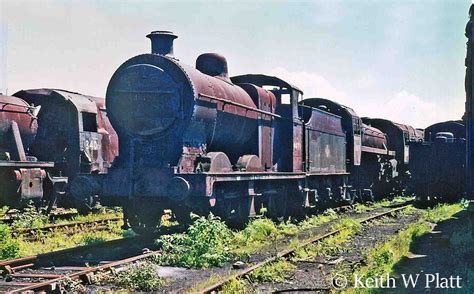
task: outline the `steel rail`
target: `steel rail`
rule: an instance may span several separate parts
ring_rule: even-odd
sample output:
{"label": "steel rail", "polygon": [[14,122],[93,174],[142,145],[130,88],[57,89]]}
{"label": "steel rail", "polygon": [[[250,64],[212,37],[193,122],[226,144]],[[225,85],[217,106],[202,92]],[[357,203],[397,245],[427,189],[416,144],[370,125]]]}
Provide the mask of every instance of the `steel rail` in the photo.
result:
{"label": "steel rail", "polygon": [[17,230],[12,231],[12,234],[16,235],[29,236],[34,236],[40,233],[54,232],[55,231],[61,229],[88,227],[99,225],[109,224],[111,222],[119,222],[124,218],[118,217],[110,217],[112,218],[101,219],[89,221],[79,221],[60,224],[54,224],[42,227],[34,228],[25,228]]}
{"label": "steel rail", "polygon": [[43,290],[50,291],[54,291],[57,283],[69,279],[81,279],[85,280],[89,274],[104,270],[107,270],[119,266],[127,264],[158,254],[161,251],[153,251],[147,253],[112,262],[102,265],[88,268],[75,272],[69,274],[61,275],[58,277],[53,277],[53,279],[48,280],[12,290],[5,293],[23,293],[28,291]]}
{"label": "steel rail", "polygon": [[[95,272],[113,268],[140,260],[160,253],[160,250],[148,250],[145,252],[141,251],[148,246],[154,246],[152,240],[157,236],[136,236],[132,237],[112,240],[100,243],[80,246],[33,256],[4,261],[0,261],[0,270],[5,277],[20,279],[33,279],[38,278],[43,280],[36,282],[11,282],[10,286],[15,288],[1,293],[15,293],[36,292],[40,291],[47,292],[54,292],[61,281],[72,279],[79,279],[84,283],[89,283],[91,275]],[[107,259],[100,258],[94,260],[98,264],[95,266],[77,266],[77,261],[74,256],[82,256],[91,252],[107,252],[114,248],[118,247],[128,251],[132,247],[136,247],[137,243],[141,245],[132,250],[140,250],[141,254],[129,256],[123,259],[123,255],[119,254],[117,258]],[[181,226],[176,226],[174,227],[168,227],[158,231],[158,235],[178,233],[185,229]],[[66,270],[72,272],[64,273],[58,273],[54,270]],[[52,273],[44,272],[49,270],[52,264]],[[1,286],[9,286],[8,282]],[[46,264],[49,268],[43,268]],[[26,268],[29,271],[23,272]],[[55,262],[59,260],[59,264]]]}
{"label": "steel rail", "polygon": [[[225,278],[224,279],[213,284],[197,293],[212,293],[216,292],[223,287],[226,283],[235,278],[241,278],[248,275],[253,271],[277,260],[277,259],[291,255],[297,250],[292,248],[281,251],[275,255],[253,265]],[[404,209],[410,206],[405,204],[404,206],[398,207],[385,212],[382,212],[371,216],[358,221],[358,223],[363,224],[375,219],[385,216]],[[302,243],[301,247],[305,247],[309,245],[339,233],[344,229],[342,227],[341,229],[337,229],[322,235],[319,235],[309,240]]]}

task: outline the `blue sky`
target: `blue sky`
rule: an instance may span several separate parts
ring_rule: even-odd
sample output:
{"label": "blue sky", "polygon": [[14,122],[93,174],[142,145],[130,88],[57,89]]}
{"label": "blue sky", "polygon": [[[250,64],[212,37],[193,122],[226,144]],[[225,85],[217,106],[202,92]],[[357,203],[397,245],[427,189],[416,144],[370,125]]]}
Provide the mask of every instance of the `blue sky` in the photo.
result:
{"label": "blue sky", "polygon": [[305,92],[306,97],[322,96],[339,101],[352,107],[362,116],[384,117],[422,127],[441,120],[460,118],[464,110],[464,71],[465,43],[464,30],[470,1],[311,1],[301,2],[269,1],[253,2],[205,1],[199,2],[129,1],[25,1],[0,0],[0,54],[0,88],[8,87],[9,94],[24,88],[51,87],[68,89],[91,95],[104,96],[108,80],[119,65],[131,56],[151,50],[145,35],[153,30],[173,30],[179,37],[175,43],[175,55],[185,63],[194,64],[196,57],[202,52],[219,52],[227,57],[230,74],[261,73],[278,75],[300,86]]}

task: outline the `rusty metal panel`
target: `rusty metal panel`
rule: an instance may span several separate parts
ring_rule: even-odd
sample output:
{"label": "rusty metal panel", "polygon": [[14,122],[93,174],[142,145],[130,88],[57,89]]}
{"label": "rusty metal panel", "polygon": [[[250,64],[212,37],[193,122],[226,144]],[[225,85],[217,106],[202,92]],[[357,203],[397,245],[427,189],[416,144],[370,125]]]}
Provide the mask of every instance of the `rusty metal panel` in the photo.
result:
{"label": "rusty metal panel", "polygon": [[337,102],[322,98],[306,98],[301,102],[303,105],[310,106],[315,108],[324,107],[325,111],[340,116],[342,120],[342,126],[346,135],[346,153],[348,157],[349,164],[357,166],[360,165],[361,159],[361,148],[362,144],[361,127],[361,120],[352,108],[348,107]]}
{"label": "rusty metal panel", "polygon": [[293,172],[299,172],[303,171],[303,127],[301,123],[293,123]]}
{"label": "rusty metal panel", "polygon": [[38,129],[37,119],[34,115],[34,107],[32,107],[25,101],[17,97],[0,95],[0,149],[10,149],[11,147],[9,143],[11,135],[11,129],[12,122],[16,122],[24,147],[27,148],[31,144],[35,137]]}
{"label": "rusty metal panel", "polygon": [[32,169],[20,169],[21,177],[21,197],[22,201],[26,201],[36,199],[41,199],[43,196],[43,180],[46,174],[45,171],[38,168]]}
{"label": "rusty metal panel", "polygon": [[258,144],[258,155],[265,170],[271,169],[273,165],[273,147],[272,145],[273,141],[274,119],[278,118],[270,114],[275,114],[276,98],[273,93],[260,87],[248,83],[246,84],[238,84],[238,86],[242,87],[250,96],[259,109],[266,113],[259,113],[258,118],[258,142],[253,144]]}
{"label": "rusty metal panel", "polygon": [[80,138],[80,149],[81,151],[80,156],[81,172],[83,173],[98,172],[104,170],[104,160],[102,156],[102,135],[98,133],[90,132],[79,132]]}
{"label": "rusty metal panel", "polygon": [[370,147],[375,148],[382,149],[386,149],[387,144],[387,140],[385,134],[380,131],[380,130],[370,126],[363,124],[362,127],[362,146]]}
{"label": "rusty metal panel", "polygon": [[304,113],[303,117],[306,122],[305,126],[306,132],[305,136],[307,166],[310,173],[342,173],[346,172],[346,141],[345,134],[342,128],[341,117],[313,108],[305,108],[301,109]]}
{"label": "rusty metal panel", "polygon": [[356,166],[360,166],[361,162],[361,158],[362,152],[361,147],[362,149],[362,143],[361,136],[359,135],[354,135],[353,138],[353,164]]}

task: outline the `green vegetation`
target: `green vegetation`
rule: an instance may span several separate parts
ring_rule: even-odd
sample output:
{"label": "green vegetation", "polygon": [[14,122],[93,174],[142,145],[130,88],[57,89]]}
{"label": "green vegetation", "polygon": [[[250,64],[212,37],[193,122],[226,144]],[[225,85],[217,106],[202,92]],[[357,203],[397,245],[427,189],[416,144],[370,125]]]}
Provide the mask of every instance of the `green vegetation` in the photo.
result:
{"label": "green vegetation", "polygon": [[444,220],[449,219],[450,217],[466,208],[468,204],[469,203],[464,200],[463,200],[458,203],[450,204],[439,204],[433,208],[427,209],[424,213],[424,219],[429,222],[433,223],[437,223]]}
{"label": "green vegetation", "polygon": [[[448,219],[465,208],[465,202],[453,204],[439,204],[433,208],[425,210],[419,210],[422,214],[421,219],[415,223],[411,224],[405,229],[394,236],[386,242],[368,250],[364,254],[364,265],[360,267],[353,273],[346,273],[349,277],[356,273],[358,277],[370,278],[380,277],[384,274],[392,272],[394,265],[400,261],[403,257],[408,255],[410,248],[415,240],[419,237],[431,231],[431,227],[429,223],[437,223]],[[454,241],[458,238],[455,236],[460,236],[460,243],[464,242],[463,233],[453,235]],[[354,289],[349,289],[348,292],[354,292]],[[351,281],[354,280],[350,278],[347,280]],[[358,289],[359,292],[364,289]]]}
{"label": "green vegetation", "polygon": [[248,281],[245,279],[241,279],[233,278],[222,286],[222,293],[236,293],[241,294],[248,293],[252,292],[248,290]]}
{"label": "green vegetation", "polygon": [[199,268],[213,266],[220,266],[230,259],[231,255],[228,247],[233,237],[232,231],[217,217],[211,214],[207,217],[195,217],[194,223],[188,228],[186,232],[182,234],[166,235],[157,240],[156,243],[162,246],[162,254],[155,257],[155,261],[161,264],[167,264],[193,268]]}
{"label": "green vegetation", "polygon": [[56,224],[60,224],[74,222],[86,222],[91,221],[100,220],[119,217],[119,218],[123,217],[121,208],[109,208],[99,207],[101,208],[96,208],[93,213],[91,213],[84,215],[80,215],[80,214],[75,216],[70,219],[58,219],[54,220],[55,225]]}
{"label": "green vegetation", "polygon": [[232,279],[223,285],[222,292],[225,293],[251,293],[251,285],[254,284],[267,282],[272,283],[279,283],[283,282],[296,270],[296,266],[289,261],[283,258],[273,262],[255,270],[243,279],[232,278]]}
{"label": "green vegetation", "polygon": [[5,224],[0,224],[0,260],[11,259],[15,258],[19,256],[20,247],[18,241],[13,238],[9,226]]}
{"label": "green vegetation", "polygon": [[[276,223],[267,218],[260,218],[252,220],[243,230],[236,232],[231,231],[220,219],[214,216],[202,217],[194,216],[195,220],[185,233],[163,236],[156,241],[162,248],[163,254],[155,258],[157,263],[162,264],[180,266],[192,268],[199,268],[213,266],[220,266],[234,257],[238,256],[242,257],[258,251],[265,247],[275,245],[277,241],[286,237],[293,236],[300,232],[312,229],[335,220],[339,217],[334,210],[328,209],[324,213],[310,217],[296,225],[289,222]],[[353,235],[360,229],[356,222],[348,219],[342,219],[334,229],[342,229],[341,233],[337,236],[341,241],[330,238],[330,242],[341,242]],[[372,206],[366,206],[366,211],[372,210]],[[381,206],[392,204],[389,200]],[[294,243],[299,243],[295,238]]]}
{"label": "green vegetation", "polygon": [[164,285],[164,280],[160,277],[159,277],[156,265],[152,262],[148,260],[144,260],[130,265],[118,272],[100,272],[95,274],[92,280],[94,284],[99,285],[113,284],[119,289],[125,289],[135,291],[140,291],[149,292],[157,290]]}
{"label": "green vegetation", "polygon": [[78,232],[72,235],[66,235],[60,231],[45,235],[38,240],[32,241],[23,240],[20,236],[17,240],[20,248],[19,256],[21,257],[34,255],[53,251],[75,247],[77,246],[90,244],[120,238],[122,237],[122,230],[119,223],[112,223],[108,225],[108,230],[103,230],[97,231],[91,230]]}
{"label": "green vegetation", "polygon": [[22,212],[17,214],[12,224],[13,231],[14,230],[29,228],[38,228],[44,226],[48,223],[48,217],[44,209],[38,209],[30,203],[29,205],[22,210]]}
{"label": "green vegetation", "polygon": [[[61,230],[50,233],[41,233],[38,240],[32,241],[23,239],[21,235],[16,234],[13,232],[23,229],[44,227],[51,224],[48,217],[43,209],[38,209],[32,205],[28,205],[22,212],[16,215],[11,226],[4,224],[0,224],[0,260],[9,259],[39,254],[73,247],[81,245],[86,245],[103,241],[120,238],[122,235],[121,223],[109,223],[107,232],[102,230],[98,231],[90,230],[76,233],[72,235],[68,235]],[[97,212],[86,215],[80,215],[68,220],[59,220],[55,223],[62,223],[97,220],[115,217],[121,217],[121,210],[100,208]]]}
{"label": "green vegetation", "polygon": [[387,242],[381,245],[369,250],[365,254],[364,258],[365,266],[357,270],[357,275],[365,277],[375,277],[386,273],[390,273],[394,264],[398,262],[401,258],[409,253],[410,246],[412,243],[413,239],[429,232],[431,227],[424,221],[420,221],[410,225]]}
{"label": "green vegetation", "polygon": [[6,214],[8,212],[9,208],[8,206],[2,206],[4,207],[0,207],[0,216],[2,216]]}
{"label": "green vegetation", "polygon": [[362,229],[362,225],[358,222],[352,219],[344,218],[339,221],[334,225],[332,226],[332,230],[340,230],[338,233],[313,244],[304,247],[298,246],[294,258],[295,261],[302,260],[307,260],[312,259],[318,256],[323,256],[325,257],[334,255],[338,252],[343,252],[341,251],[347,250],[341,245],[347,242]]}
{"label": "green vegetation", "polygon": [[250,283],[275,282],[284,282],[288,275],[296,270],[296,266],[288,261],[284,259],[280,259],[276,261],[259,268],[252,272],[250,274],[247,278]]}
{"label": "green vegetation", "polygon": [[356,203],[354,207],[354,211],[358,213],[362,213],[370,211],[374,209],[375,209],[392,206],[397,204],[401,204],[410,201],[412,201],[416,198],[413,196],[398,196],[396,197],[395,197],[391,200],[385,199],[377,201],[373,203]]}

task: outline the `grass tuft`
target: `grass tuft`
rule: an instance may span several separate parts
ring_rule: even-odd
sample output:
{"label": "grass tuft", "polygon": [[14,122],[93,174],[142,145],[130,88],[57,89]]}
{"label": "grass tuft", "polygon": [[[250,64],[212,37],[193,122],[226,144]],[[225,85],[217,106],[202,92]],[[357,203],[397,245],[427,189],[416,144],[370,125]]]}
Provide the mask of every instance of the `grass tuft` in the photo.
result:
{"label": "grass tuft", "polygon": [[255,270],[252,272],[250,274],[247,278],[251,283],[274,282],[279,283],[283,282],[289,275],[296,270],[296,266],[288,261],[284,259],[280,259],[280,260],[273,262]]}

